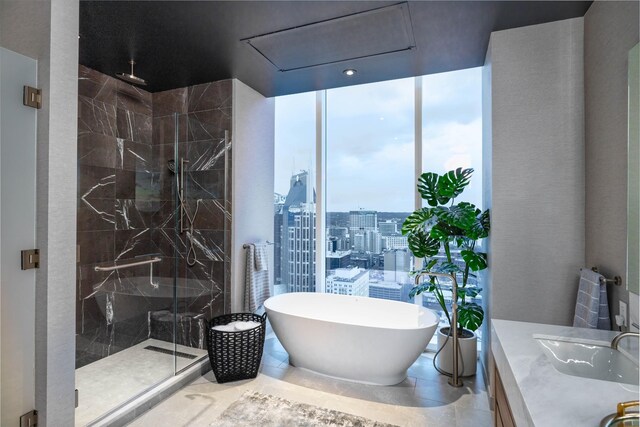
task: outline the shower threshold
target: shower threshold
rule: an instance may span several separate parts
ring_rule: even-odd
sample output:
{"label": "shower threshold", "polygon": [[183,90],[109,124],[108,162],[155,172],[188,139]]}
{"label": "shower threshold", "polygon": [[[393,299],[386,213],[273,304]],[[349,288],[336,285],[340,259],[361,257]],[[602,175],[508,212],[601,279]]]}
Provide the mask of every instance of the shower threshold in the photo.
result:
{"label": "shower threshold", "polygon": [[[93,421],[127,402],[161,382],[174,376],[174,373],[181,370],[203,358],[207,355],[206,350],[177,345],[156,339],[148,339],[136,345],[82,367],[76,370],[76,387],[79,391],[79,403],[75,413],[75,426],[89,426]],[[173,351],[186,355],[193,356],[193,358],[177,357],[174,362]],[[153,351],[145,347],[154,347]]]}

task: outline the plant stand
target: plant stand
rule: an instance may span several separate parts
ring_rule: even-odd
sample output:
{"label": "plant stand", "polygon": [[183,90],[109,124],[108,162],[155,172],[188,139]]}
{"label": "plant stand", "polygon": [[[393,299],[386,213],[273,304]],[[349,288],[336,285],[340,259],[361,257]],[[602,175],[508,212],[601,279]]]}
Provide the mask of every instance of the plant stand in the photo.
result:
{"label": "plant stand", "polygon": [[[459,366],[461,370],[460,376],[465,377],[476,375],[477,361],[477,335],[473,332],[469,331],[465,329],[465,333],[469,333],[473,335],[472,337],[458,337],[459,349]],[[453,341],[450,336],[445,347],[438,355],[436,359],[436,366],[441,370],[450,374],[452,373],[453,349]],[[448,329],[448,328],[439,328],[437,332],[437,348],[440,349],[444,344],[446,340]],[[464,364],[464,370],[461,369]]]}

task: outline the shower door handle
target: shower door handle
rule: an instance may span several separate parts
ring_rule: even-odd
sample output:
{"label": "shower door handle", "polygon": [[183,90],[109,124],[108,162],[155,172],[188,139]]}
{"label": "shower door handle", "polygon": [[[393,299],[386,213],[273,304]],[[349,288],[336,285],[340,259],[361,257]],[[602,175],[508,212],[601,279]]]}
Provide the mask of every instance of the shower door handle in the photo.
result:
{"label": "shower door handle", "polygon": [[186,207],[185,208],[184,189],[184,176],[185,164],[190,162],[182,157],[180,160],[180,174],[179,195],[180,217],[180,233],[184,233],[184,214]]}

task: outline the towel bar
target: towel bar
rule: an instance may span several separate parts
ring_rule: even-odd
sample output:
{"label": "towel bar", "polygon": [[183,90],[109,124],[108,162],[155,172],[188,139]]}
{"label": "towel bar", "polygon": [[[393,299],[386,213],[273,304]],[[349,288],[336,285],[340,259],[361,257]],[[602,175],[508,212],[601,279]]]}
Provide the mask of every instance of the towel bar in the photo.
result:
{"label": "towel bar", "polygon": [[[250,247],[251,245],[255,245],[257,243],[252,243],[248,244],[243,244],[243,248],[246,249]],[[270,245],[274,245],[274,243],[267,240],[267,241],[262,244]],[[258,244],[260,244],[259,242]]]}
{"label": "towel bar", "polygon": [[[622,284],[622,277],[618,275],[617,275],[612,279],[604,278],[605,283],[608,284],[612,283],[617,286],[621,286]],[[592,267],[591,270],[597,273],[599,273],[598,268],[596,267]]]}

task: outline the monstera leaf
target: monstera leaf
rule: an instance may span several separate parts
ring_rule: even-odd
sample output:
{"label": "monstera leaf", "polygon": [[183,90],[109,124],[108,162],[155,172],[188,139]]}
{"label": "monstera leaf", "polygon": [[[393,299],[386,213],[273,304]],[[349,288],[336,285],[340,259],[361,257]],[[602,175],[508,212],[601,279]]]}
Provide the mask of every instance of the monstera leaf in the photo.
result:
{"label": "monstera leaf", "polygon": [[473,223],[467,230],[467,237],[471,240],[476,240],[488,237],[489,232],[490,228],[490,217],[489,210],[486,210],[479,215],[479,217],[476,213],[476,217]]}
{"label": "monstera leaf", "polygon": [[484,312],[481,306],[475,303],[468,302],[470,303],[463,303],[458,306],[458,321],[460,325],[464,328],[474,331],[478,329],[482,323],[484,318]]}
{"label": "monstera leaf", "polygon": [[438,253],[440,245],[439,241],[434,239],[427,235],[425,231],[418,228],[416,231],[408,235],[408,244],[409,248],[414,255],[419,258],[430,257],[435,255]]}
{"label": "monstera leaf", "polygon": [[429,205],[434,207],[439,205],[439,198],[438,185],[439,175],[436,173],[429,172],[427,173],[423,173],[419,178],[417,187],[420,194],[423,199],[426,200]]}
{"label": "monstera leaf", "polygon": [[474,169],[468,168],[467,169],[457,168],[456,170],[450,171],[440,177],[437,183],[439,197],[442,198],[452,199],[460,195],[469,183],[470,179]]}
{"label": "monstera leaf", "polygon": [[439,241],[445,242],[449,240],[451,233],[452,235],[452,230],[444,223],[440,222],[431,227],[429,233],[430,237]]}
{"label": "monstera leaf", "polygon": [[458,293],[458,297],[461,298],[475,298],[482,290],[481,288],[473,287],[460,287],[457,289]]}
{"label": "monstera leaf", "polygon": [[468,264],[470,269],[474,271],[484,270],[487,266],[487,257],[486,253],[480,252],[475,252],[471,250],[464,250],[460,252],[462,257],[466,264]]}
{"label": "monstera leaf", "polygon": [[471,227],[476,220],[476,208],[472,203],[462,202],[458,204],[450,207],[444,207],[440,206],[434,209],[434,212],[442,222],[444,222],[448,225],[465,230]]}
{"label": "monstera leaf", "polygon": [[404,222],[402,226],[402,234],[405,235],[414,232],[419,229],[423,229],[426,222],[428,222],[434,216],[431,208],[423,208],[417,210],[408,216]]}

